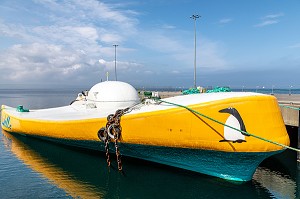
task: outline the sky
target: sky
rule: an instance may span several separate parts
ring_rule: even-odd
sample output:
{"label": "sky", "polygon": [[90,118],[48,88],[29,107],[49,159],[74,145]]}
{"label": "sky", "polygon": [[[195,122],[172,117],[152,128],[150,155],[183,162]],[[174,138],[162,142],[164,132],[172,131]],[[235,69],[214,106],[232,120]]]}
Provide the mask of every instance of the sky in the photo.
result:
{"label": "sky", "polygon": [[[300,0],[294,0],[177,0],[126,0],[0,0],[0,87],[7,87],[15,85],[24,85],[46,87],[80,86],[89,88],[95,84],[106,79],[115,80],[115,55],[117,70],[117,80],[127,82],[136,87],[186,87],[194,87],[194,37],[196,32],[196,86],[229,86],[233,88],[300,88]],[[194,14],[201,16],[195,21],[189,17]]]}

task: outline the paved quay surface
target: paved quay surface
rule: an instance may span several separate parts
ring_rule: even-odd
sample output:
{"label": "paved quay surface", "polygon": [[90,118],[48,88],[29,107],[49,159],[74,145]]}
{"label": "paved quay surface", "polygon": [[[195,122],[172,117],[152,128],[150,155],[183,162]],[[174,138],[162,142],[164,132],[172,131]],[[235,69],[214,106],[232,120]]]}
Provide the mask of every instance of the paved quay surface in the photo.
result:
{"label": "paved quay surface", "polygon": [[290,94],[274,94],[274,95],[277,99],[279,103],[292,105],[296,106],[300,106],[300,94],[294,94],[288,95]]}

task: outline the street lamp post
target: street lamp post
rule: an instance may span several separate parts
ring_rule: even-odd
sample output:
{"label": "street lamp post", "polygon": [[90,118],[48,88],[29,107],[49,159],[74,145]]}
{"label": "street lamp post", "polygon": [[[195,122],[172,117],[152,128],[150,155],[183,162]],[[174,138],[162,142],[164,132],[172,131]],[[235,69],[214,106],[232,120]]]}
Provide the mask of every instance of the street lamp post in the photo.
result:
{"label": "street lamp post", "polygon": [[196,19],[200,17],[200,16],[196,14],[192,14],[194,15],[190,16],[190,19],[191,17],[194,21],[194,88],[196,88]]}
{"label": "street lamp post", "polygon": [[290,86],[289,93],[290,96],[292,94],[292,90],[293,86]]}
{"label": "street lamp post", "polygon": [[115,47],[115,79],[117,82],[117,76],[116,63],[116,49],[118,45],[114,44],[113,46]]}

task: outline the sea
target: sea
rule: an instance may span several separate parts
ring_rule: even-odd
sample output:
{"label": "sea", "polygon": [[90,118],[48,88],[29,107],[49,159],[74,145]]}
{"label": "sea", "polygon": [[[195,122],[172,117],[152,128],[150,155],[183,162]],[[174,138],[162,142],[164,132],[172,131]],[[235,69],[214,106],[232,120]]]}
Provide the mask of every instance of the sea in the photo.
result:
{"label": "sea", "polygon": [[[112,157],[112,166],[108,168],[104,153],[76,149],[28,137],[13,135],[1,130],[0,137],[0,199],[13,198],[31,199],[38,198],[98,198],[155,199],[177,198],[181,199],[214,198],[241,198],[245,199],[262,198],[300,198],[300,175],[296,152],[287,150],[280,154],[271,157],[262,162],[256,171],[251,181],[244,183],[238,183],[155,163],[129,158],[122,156],[123,172],[118,172],[116,161]],[[15,107],[22,105],[26,108],[33,109],[48,108],[67,105],[76,98],[79,90],[69,89],[0,89],[0,103]],[[297,128],[287,127],[290,136],[297,136]],[[287,94],[289,90],[279,92]]]}

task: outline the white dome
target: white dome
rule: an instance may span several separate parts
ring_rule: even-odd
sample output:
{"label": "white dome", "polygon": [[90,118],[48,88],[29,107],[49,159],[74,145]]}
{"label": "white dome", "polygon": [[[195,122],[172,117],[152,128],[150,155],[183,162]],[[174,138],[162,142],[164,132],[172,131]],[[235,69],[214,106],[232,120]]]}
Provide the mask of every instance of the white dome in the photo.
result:
{"label": "white dome", "polygon": [[97,84],[92,87],[89,92],[87,98],[87,100],[93,101],[95,102],[97,107],[99,108],[104,107],[109,107],[114,108],[112,107],[121,108],[126,108],[140,102],[140,99],[136,90],[134,87],[127,83],[118,81],[106,81]]}

